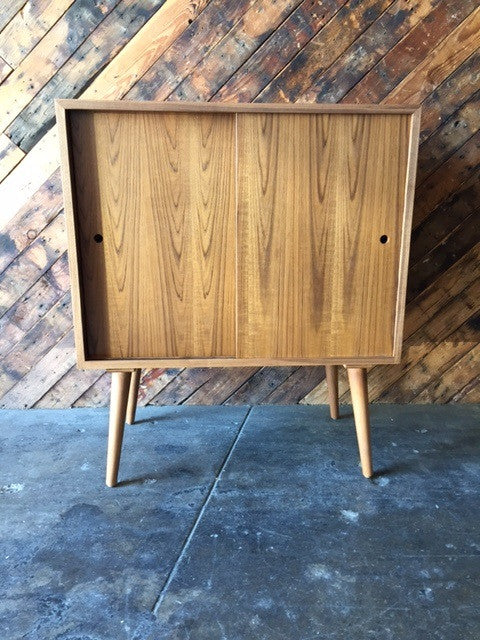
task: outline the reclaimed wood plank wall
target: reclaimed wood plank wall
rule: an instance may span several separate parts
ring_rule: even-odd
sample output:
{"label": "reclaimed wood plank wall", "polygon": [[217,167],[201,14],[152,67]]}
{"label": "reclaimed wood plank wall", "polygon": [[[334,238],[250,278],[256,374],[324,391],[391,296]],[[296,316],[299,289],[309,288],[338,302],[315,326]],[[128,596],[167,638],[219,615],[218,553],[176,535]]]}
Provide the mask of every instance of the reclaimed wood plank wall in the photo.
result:
{"label": "reclaimed wood plank wall", "polygon": [[[401,365],[373,368],[368,375],[371,400],[385,402],[479,402],[480,268],[480,0],[77,0],[10,0],[0,6],[0,401],[2,407],[69,407],[106,405],[110,379],[100,371],[79,372],[75,367],[66,247],[53,102],[54,97],[152,100],[422,103],[423,116],[410,265],[404,353]],[[154,370],[143,373],[140,404],[217,403],[324,403],[327,399],[323,368],[257,368],[247,367],[235,369]],[[341,400],[348,401],[346,381],[340,374]]]}

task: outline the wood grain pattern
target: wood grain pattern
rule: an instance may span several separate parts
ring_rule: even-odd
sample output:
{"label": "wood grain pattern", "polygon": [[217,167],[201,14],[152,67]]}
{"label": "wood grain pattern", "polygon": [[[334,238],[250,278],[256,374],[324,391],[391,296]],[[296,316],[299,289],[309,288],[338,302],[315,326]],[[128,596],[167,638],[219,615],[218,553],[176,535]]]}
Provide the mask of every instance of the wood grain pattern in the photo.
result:
{"label": "wood grain pattern", "polygon": [[[415,204],[409,284],[410,299],[406,314],[403,364],[369,370],[371,401],[474,402],[480,401],[480,375],[463,359],[472,342],[480,339],[480,324],[474,320],[480,309],[480,299],[471,287],[480,266],[480,246],[470,247],[477,230],[479,197],[478,138],[478,89],[480,81],[480,53],[475,16],[467,20],[479,2],[447,0],[361,0],[304,0],[278,27],[276,17],[263,9],[266,3],[247,0],[232,3],[210,0],[123,1],[114,5],[88,0],[10,0],[0,5],[0,84],[10,95],[4,105],[14,119],[1,136],[0,173],[5,176],[0,183],[0,272],[12,265],[1,291],[12,288],[0,313],[0,377],[7,406],[104,406],[108,400],[110,375],[75,369],[72,339],[58,340],[69,321],[68,308],[60,312],[69,284],[63,223],[51,224],[56,216],[62,217],[56,131],[51,119],[51,99],[68,96],[101,99],[131,98],[165,100],[183,84],[201,88],[204,99],[233,102],[292,101],[335,101],[346,92],[341,102],[379,103],[408,78],[409,95],[425,96],[422,106],[420,170]],[[245,403],[327,402],[323,367],[299,367],[285,361],[283,368],[254,368],[255,373],[225,401],[216,390],[229,387],[232,370],[205,369],[205,377],[198,377],[196,369],[145,370],[138,403],[145,404],[180,379],[174,402],[197,401],[209,403],[208,389],[218,401]],[[39,141],[25,156],[7,140],[10,131],[29,147]],[[341,402],[348,401],[346,374],[340,369]],[[440,379],[446,382],[434,392],[422,393],[423,388]],[[208,56],[208,82],[201,63]],[[159,396],[155,403],[169,402],[169,395]],[[242,49],[252,54],[242,65]],[[124,44],[123,48],[115,46],[115,33]],[[277,0],[281,12],[288,3]],[[460,330],[469,321],[469,334]],[[210,96],[227,77],[226,84]],[[30,373],[21,364],[26,359]]]}
{"label": "wood grain pattern", "polygon": [[[407,116],[359,116],[351,117],[331,114],[310,116],[291,115],[249,116],[239,115],[239,296],[239,357],[273,357],[335,358],[394,356],[394,337],[402,223],[404,206],[410,120]],[[388,240],[384,245],[380,240],[383,235]]]}
{"label": "wood grain pattern", "polygon": [[[70,115],[75,181],[75,198],[79,213],[77,230],[81,255],[80,274],[83,291],[87,359],[156,357],[160,354],[170,358],[231,356],[235,354],[234,123],[233,116],[174,116],[166,114],[94,113],[79,111]],[[98,233],[104,238],[103,242],[94,242]]]}
{"label": "wood grain pattern", "polygon": [[418,113],[409,108],[356,107],[311,105],[219,105],[130,103],[127,112],[122,103],[61,100],[58,106],[73,282],[76,339],[80,366],[124,369],[143,366],[194,365],[309,364],[322,363],[371,364],[399,359],[401,339],[398,335],[405,294],[404,263],[412,205]]}

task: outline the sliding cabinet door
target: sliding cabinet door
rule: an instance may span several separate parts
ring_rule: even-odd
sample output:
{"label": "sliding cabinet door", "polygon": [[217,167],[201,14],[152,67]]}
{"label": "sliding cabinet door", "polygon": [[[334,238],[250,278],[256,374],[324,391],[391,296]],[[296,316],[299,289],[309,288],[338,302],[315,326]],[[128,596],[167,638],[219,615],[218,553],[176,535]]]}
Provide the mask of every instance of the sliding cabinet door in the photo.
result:
{"label": "sliding cabinet door", "polygon": [[130,113],[75,111],[70,114],[70,133],[72,145],[74,192],[78,215],[77,229],[80,251],[80,267],[87,359],[214,357],[235,355],[235,114]]}
{"label": "sliding cabinet door", "polygon": [[299,114],[238,114],[238,357],[303,358],[392,356],[393,348],[410,119],[407,115]]}

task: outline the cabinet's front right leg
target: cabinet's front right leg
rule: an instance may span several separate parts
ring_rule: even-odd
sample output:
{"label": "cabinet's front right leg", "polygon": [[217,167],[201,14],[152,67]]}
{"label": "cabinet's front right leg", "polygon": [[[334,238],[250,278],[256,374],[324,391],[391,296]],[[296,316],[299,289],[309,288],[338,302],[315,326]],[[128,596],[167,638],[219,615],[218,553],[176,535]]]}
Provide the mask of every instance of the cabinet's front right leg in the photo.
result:
{"label": "cabinet's front right leg", "polygon": [[355,424],[361,463],[362,472],[365,477],[371,478],[373,474],[371,455],[369,414],[366,368],[347,367],[348,376],[351,393]]}
{"label": "cabinet's front right leg", "polygon": [[107,458],[106,481],[107,486],[112,487],[116,485],[123,437],[126,413],[130,382],[132,373],[129,371],[112,371],[111,392],[111,398],[109,424]]}

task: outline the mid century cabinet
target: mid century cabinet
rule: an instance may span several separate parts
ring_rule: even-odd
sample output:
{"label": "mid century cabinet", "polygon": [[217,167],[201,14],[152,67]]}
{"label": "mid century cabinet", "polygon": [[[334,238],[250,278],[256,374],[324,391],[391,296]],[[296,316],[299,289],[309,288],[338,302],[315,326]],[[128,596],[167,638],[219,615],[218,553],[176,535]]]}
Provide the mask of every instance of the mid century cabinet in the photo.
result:
{"label": "mid century cabinet", "polygon": [[125,419],[133,423],[141,368],[197,366],[325,365],[332,417],[338,417],[337,365],[347,367],[363,475],[372,476],[366,374],[366,366],[399,362],[401,351],[408,255],[419,130],[419,110],[407,107],[298,104],[221,104],[102,102],[59,100],[56,105],[61,143],[63,184],[67,222],[77,357],[80,368],[103,368],[113,373],[107,460],[107,485],[116,485]]}

